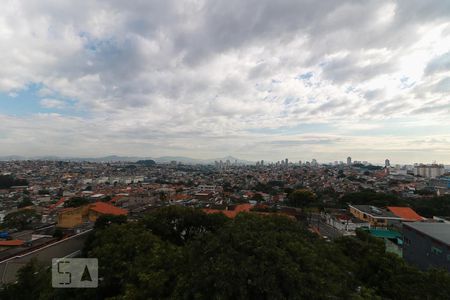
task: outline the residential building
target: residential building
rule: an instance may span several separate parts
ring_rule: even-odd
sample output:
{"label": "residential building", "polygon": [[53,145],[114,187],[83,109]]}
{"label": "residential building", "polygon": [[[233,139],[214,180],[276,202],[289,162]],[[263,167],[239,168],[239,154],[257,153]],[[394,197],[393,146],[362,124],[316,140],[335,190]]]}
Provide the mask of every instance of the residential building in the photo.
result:
{"label": "residential building", "polygon": [[60,212],[58,215],[57,227],[64,228],[73,228],[82,225],[86,223],[92,223],[96,221],[99,216],[106,215],[127,215],[128,211],[124,209],[116,207],[110,204],[103,202],[96,202],[96,203],[84,205],[79,207],[72,208],[68,208]]}
{"label": "residential building", "polygon": [[403,256],[405,260],[423,270],[431,268],[443,268],[450,272],[450,224],[446,223],[437,223],[416,222],[412,223],[403,223],[403,230],[404,241],[403,252]]}
{"label": "residential building", "polygon": [[390,212],[399,217],[402,218],[402,221],[411,222],[423,221],[425,218],[417,214],[414,210],[409,207],[398,207],[388,206],[387,208]]}
{"label": "residential building", "polygon": [[427,178],[435,178],[441,176],[445,173],[445,169],[443,165],[434,164],[428,165],[421,164],[414,167],[414,175],[417,176],[421,176]]}
{"label": "residential building", "polygon": [[378,208],[374,206],[366,205],[349,205],[349,209],[352,214],[357,218],[361,220],[366,221],[371,225],[369,226],[378,227],[386,227],[393,221],[398,221],[396,222],[402,221],[402,218],[395,215],[391,212],[384,209]]}
{"label": "residential building", "polygon": [[325,215],[326,221],[329,225],[339,230],[345,235],[354,235],[357,228],[370,227],[370,224],[366,221],[361,220],[347,213],[341,213],[337,212],[335,213],[330,213]]}

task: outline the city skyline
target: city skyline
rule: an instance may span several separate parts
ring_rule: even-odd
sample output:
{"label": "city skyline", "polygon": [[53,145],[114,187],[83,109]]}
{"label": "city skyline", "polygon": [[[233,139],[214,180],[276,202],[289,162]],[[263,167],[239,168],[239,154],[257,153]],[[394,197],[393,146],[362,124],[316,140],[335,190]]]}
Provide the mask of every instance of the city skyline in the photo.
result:
{"label": "city skyline", "polygon": [[383,165],[388,157],[391,164],[438,163],[450,164],[450,1],[368,1],[362,4],[351,1],[323,1],[319,4],[308,1],[147,1],[100,1],[5,1],[0,12],[0,119],[0,155],[80,157],[95,157],[111,155],[152,157],[181,156],[212,159],[229,155],[247,160],[277,161],[288,157],[291,162],[316,159],[320,162],[346,161],[347,157]]}
{"label": "city skyline", "polygon": [[181,156],[163,156],[159,157],[153,156],[119,156],[115,155],[88,157],[54,156],[23,156],[11,155],[9,156],[0,156],[0,161],[23,161],[27,160],[34,161],[53,161],[94,162],[100,163],[103,162],[135,162],[141,160],[153,160],[158,163],[171,163],[175,162],[189,165],[198,164],[204,164],[213,165],[221,162],[225,164],[227,162],[232,165],[238,164],[239,165],[265,165],[286,164],[286,159],[292,165],[303,165],[307,164],[316,165],[352,165],[359,164],[392,167],[417,166],[421,165],[425,166],[436,165],[448,167],[448,164],[436,161],[402,162],[395,162],[391,164],[389,157],[383,161],[371,161],[361,158],[356,158],[348,157],[344,160],[340,158],[334,160],[322,161],[315,158],[292,159],[288,158],[269,160],[260,159],[256,158],[244,159],[240,157],[235,157],[230,155],[221,157],[209,158],[200,158]]}

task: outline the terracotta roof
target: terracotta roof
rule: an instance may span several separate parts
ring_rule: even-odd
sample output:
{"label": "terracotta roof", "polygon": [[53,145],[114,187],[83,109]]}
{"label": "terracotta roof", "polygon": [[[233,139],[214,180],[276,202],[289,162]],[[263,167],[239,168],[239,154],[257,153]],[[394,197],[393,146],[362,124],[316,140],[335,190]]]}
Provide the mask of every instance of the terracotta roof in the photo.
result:
{"label": "terracotta roof", "polygon": [[20,240],[0,240],[0,246],[20,246],[24,244],[24,241]]}
{"label": "terracotta roof", "polygon": [[234,210],[228,210],[208,209],[203,209],[204,212],[208,214],[217,213],[222,213],[226,216],[230,218],[234,218],[238,213],[243,212],[249,212],[250,210],[253,206],[252,204],[240,204],[236,206]]}
{"label": "terracotta roof", "polygon": [[397,216],[409,221],[421,221],[425,219],[419,215],[412,209],[408,207],[396,207],[388,206],[387,209]]}
{"label": "terracotta roof", "polygon": [[123,195],[117,195],[115,196],[108,202],[113,203],[114,203],[121,199],[122,198],[126,197]]}
{"label": "terracotta roof", "polygon": [[176,194],[175,197],[176,200],[185,200],[190,198],[190,196],[185,194]]}
{"label": "terracotta roof", "polygon": [[235,207],[234,211],[241,212],[246,212],[250,211],[250,209],[254,206],[251,204],[240,204]]}
{"label": "terracotta roof", "polygon": [[237,214],[237,212],[228,210],[210,209],[203,209],[204,212],[208,214],[221,213],[230,218],[234,218]]}
{"label": "terracotta roof", "polygon": [[128,213],[128,211],[124,209],[116,207],[110,204],[103,202],[97,202],[93,204],[92,204],[89,209],[95,211],[99,213],[105,214],[118,215],[127,215]]}
{"label": "terracotta roof", "polygon": [[52,210],[56,208],[62,204],[64,203],[65,199],[65,197],[61,197],[57,202],[49,207],[50,210]]}

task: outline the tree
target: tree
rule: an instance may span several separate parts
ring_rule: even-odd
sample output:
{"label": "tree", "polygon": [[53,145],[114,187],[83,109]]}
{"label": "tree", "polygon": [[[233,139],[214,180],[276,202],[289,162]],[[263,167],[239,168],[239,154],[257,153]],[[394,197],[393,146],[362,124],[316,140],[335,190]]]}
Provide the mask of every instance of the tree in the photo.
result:
{"label": "tree", "polygon": [[13,186],[26,186],[28,185],[28,181],[24,179],[18,179],[10,175],[0,175],[0,189],[9,188]]}
{"label": "tree", "polygon": [[250,214],[240,214],[232,222],[227,224],[218,233],[206,235],[188,244],[185,269],[182,268],[175,291],[174,298],[221,299],[325,299],[335,295],[343,297],[351,292],[341,280],[336,265],[325,258],[318,255],[315,249],[315,242],[321,243],[296,222],[284,217],[267,217]]}
{"label": "tree", "polygon": [[241,213],[232,220],[218,214],[208,215],[201,211],[182,207],[166,207],[153,211],[141,220],[130,222],[105,222],[107,218],[97,224],[86,247],[84,256],[99,258],[99,289],[51,289],[50,271],[29,264],[21,271],[17,283],[5,286],[0,292],[0,299],[226,299],[450,299],[450,273],[440,270],[420,271],[393,254],[386,253],[383,241],[373,237],[364,231],[357,231],[356,237],[344,237],[328,243],[309,231],[300,223],[282,216]]}
{"label": "tree", "polygon": [[[99,260],[99,273],[102,278],[102,283],[99,288],[99,292],[102,297],[110,297],[125,293],[134,293],[134,288],[127,286],[130,284],[136,286],[145,285],[146,290],[141,292],[157,295],[164,295],[170,292],[170,287],[173,283],[170,273],[175,272],[178,259],[175,258],[176,254],[176,247],[164,242],[158,237],[145,228],[142,224],[129,223],[120,225],[114,224],[106,228],[97,231],[87,252],[90,257],[97,257]],[[168,290],[163,289],[167,286]]]}
{"label": "tree", "polygon": [[111,225],[112,224],[123,224],[127,222],[127,216],[125,215],[101,215],[96,221],[94,225],[94,228],[97,229],[103,229]]}
{"label": "tree", "polygon": [[16,228],[17,230],[21,230],[31,228],[33,223],[37,223],[40,219],[39,213],[38,215],[35,210],[31,209],[23,209],[18,211],[10,213],[11,214],[6,215],[3,221],[3,226],[7,228]]}
{"label": "tree", "polygon": [[311,191],[306,189],[299,189],[289,194],[287,203],[291,206],[304,208],[312,204],[317,198],[315,194]]}
{"label": "tree", "polygon": [[53,234],[53,238],[54,237],[58,239],[62,239],[64,236],[64,234],[61,228],[56,228]]}
{"label": "tree", "polygon": [[33,259],[22,268],[18,271],[17,280],[17,284],[11,284],[3,286],[3,289],[0,290],[0,299],[10,300],[23,299],[48,299],[45,297],[41,297],[45,294],[49,287],[51,282],[50,272],[41,264],[37,260]]}
{"label": "tree", "polygon": [[177,206],[169,206],[157,210],[153,213],[145,216],[142,222],[145,226],[162,239],[166,240],[178,245],[182,245],[194,238],[202,235],[208,232],[215,232],[225,224],[229,219],[222,214],[212,214],[208,215],[196,209]]}
{"label": "tree", "polygon": [[72,197],[72,198],[64,202],[64,207],[79,207],[90,203],[90,202],[87,198],[79,197]]}
{"label": "tree", "polygon": [[378,193],[371,191],[363,191],[359,192],[349,193],[343,196],[339,201],[342,206],[346,206],[349,202],[350,204],[363,205],[370,205],[382,207],[389,206],[401,206],[407,204],[397,196],[392,194]]}
{"label": "tree", "polygon": [[262,202],[264,200],[262,195],[259,193],[254,193],[252,197],[252,200],[254,200],[258,202]]}
{"label": "tree", "polygon": [[155,166],[156,164],[157,163],[153,160],[140,160],[136,162],[136,164],[146,166],[146,167]]}
{"label": "tree", "polygon": [[17,206],[19,208],[27,207],[28,206],[32,206],[33,204],[30,198],[29,197],[25,197]]}

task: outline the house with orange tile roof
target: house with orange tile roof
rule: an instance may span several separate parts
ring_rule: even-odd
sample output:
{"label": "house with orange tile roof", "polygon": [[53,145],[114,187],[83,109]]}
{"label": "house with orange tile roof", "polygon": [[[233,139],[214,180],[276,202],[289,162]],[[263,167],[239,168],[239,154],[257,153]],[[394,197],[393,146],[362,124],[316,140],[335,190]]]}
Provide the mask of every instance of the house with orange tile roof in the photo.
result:
{"label": "house with orange tile roof", "polygon": [[400,207],[388,206],[387,208],[390,212],[399,217],[403,219],[403,221],[407,221],[412,222],[417,221],[421,221],[425,220],[425,218],[416,213],[414,210],[409,207]]}
{"label": "house with orange tile roof", "polygon": [[105,215],[127,215],[128,211],[105,202],[96,202],[96,203],[84,205],[79,207],[65,209],[58,214],[58,218],[57,227],[64,228],[73,228],[89,222],[95,222],[100,216]]}
{"label": "house with orange tile roof", "polygon": [[61,197],[56,203],[51,205],[49,208],[50,212],[51,211],[57,208],[62,206],[67,198],[63,197]]}
{"label": "house with orange tile roof", "polygon": [[203,209],[204,212],[208,214],[217,213],[221,213],[230,218],[232,218],[236,217],[237,214],[241,212],[249,212],[250,210],[253,206],[252,204],[238,204],[240,205],[236,205],[233,210],[229,210],[209,209]]}

